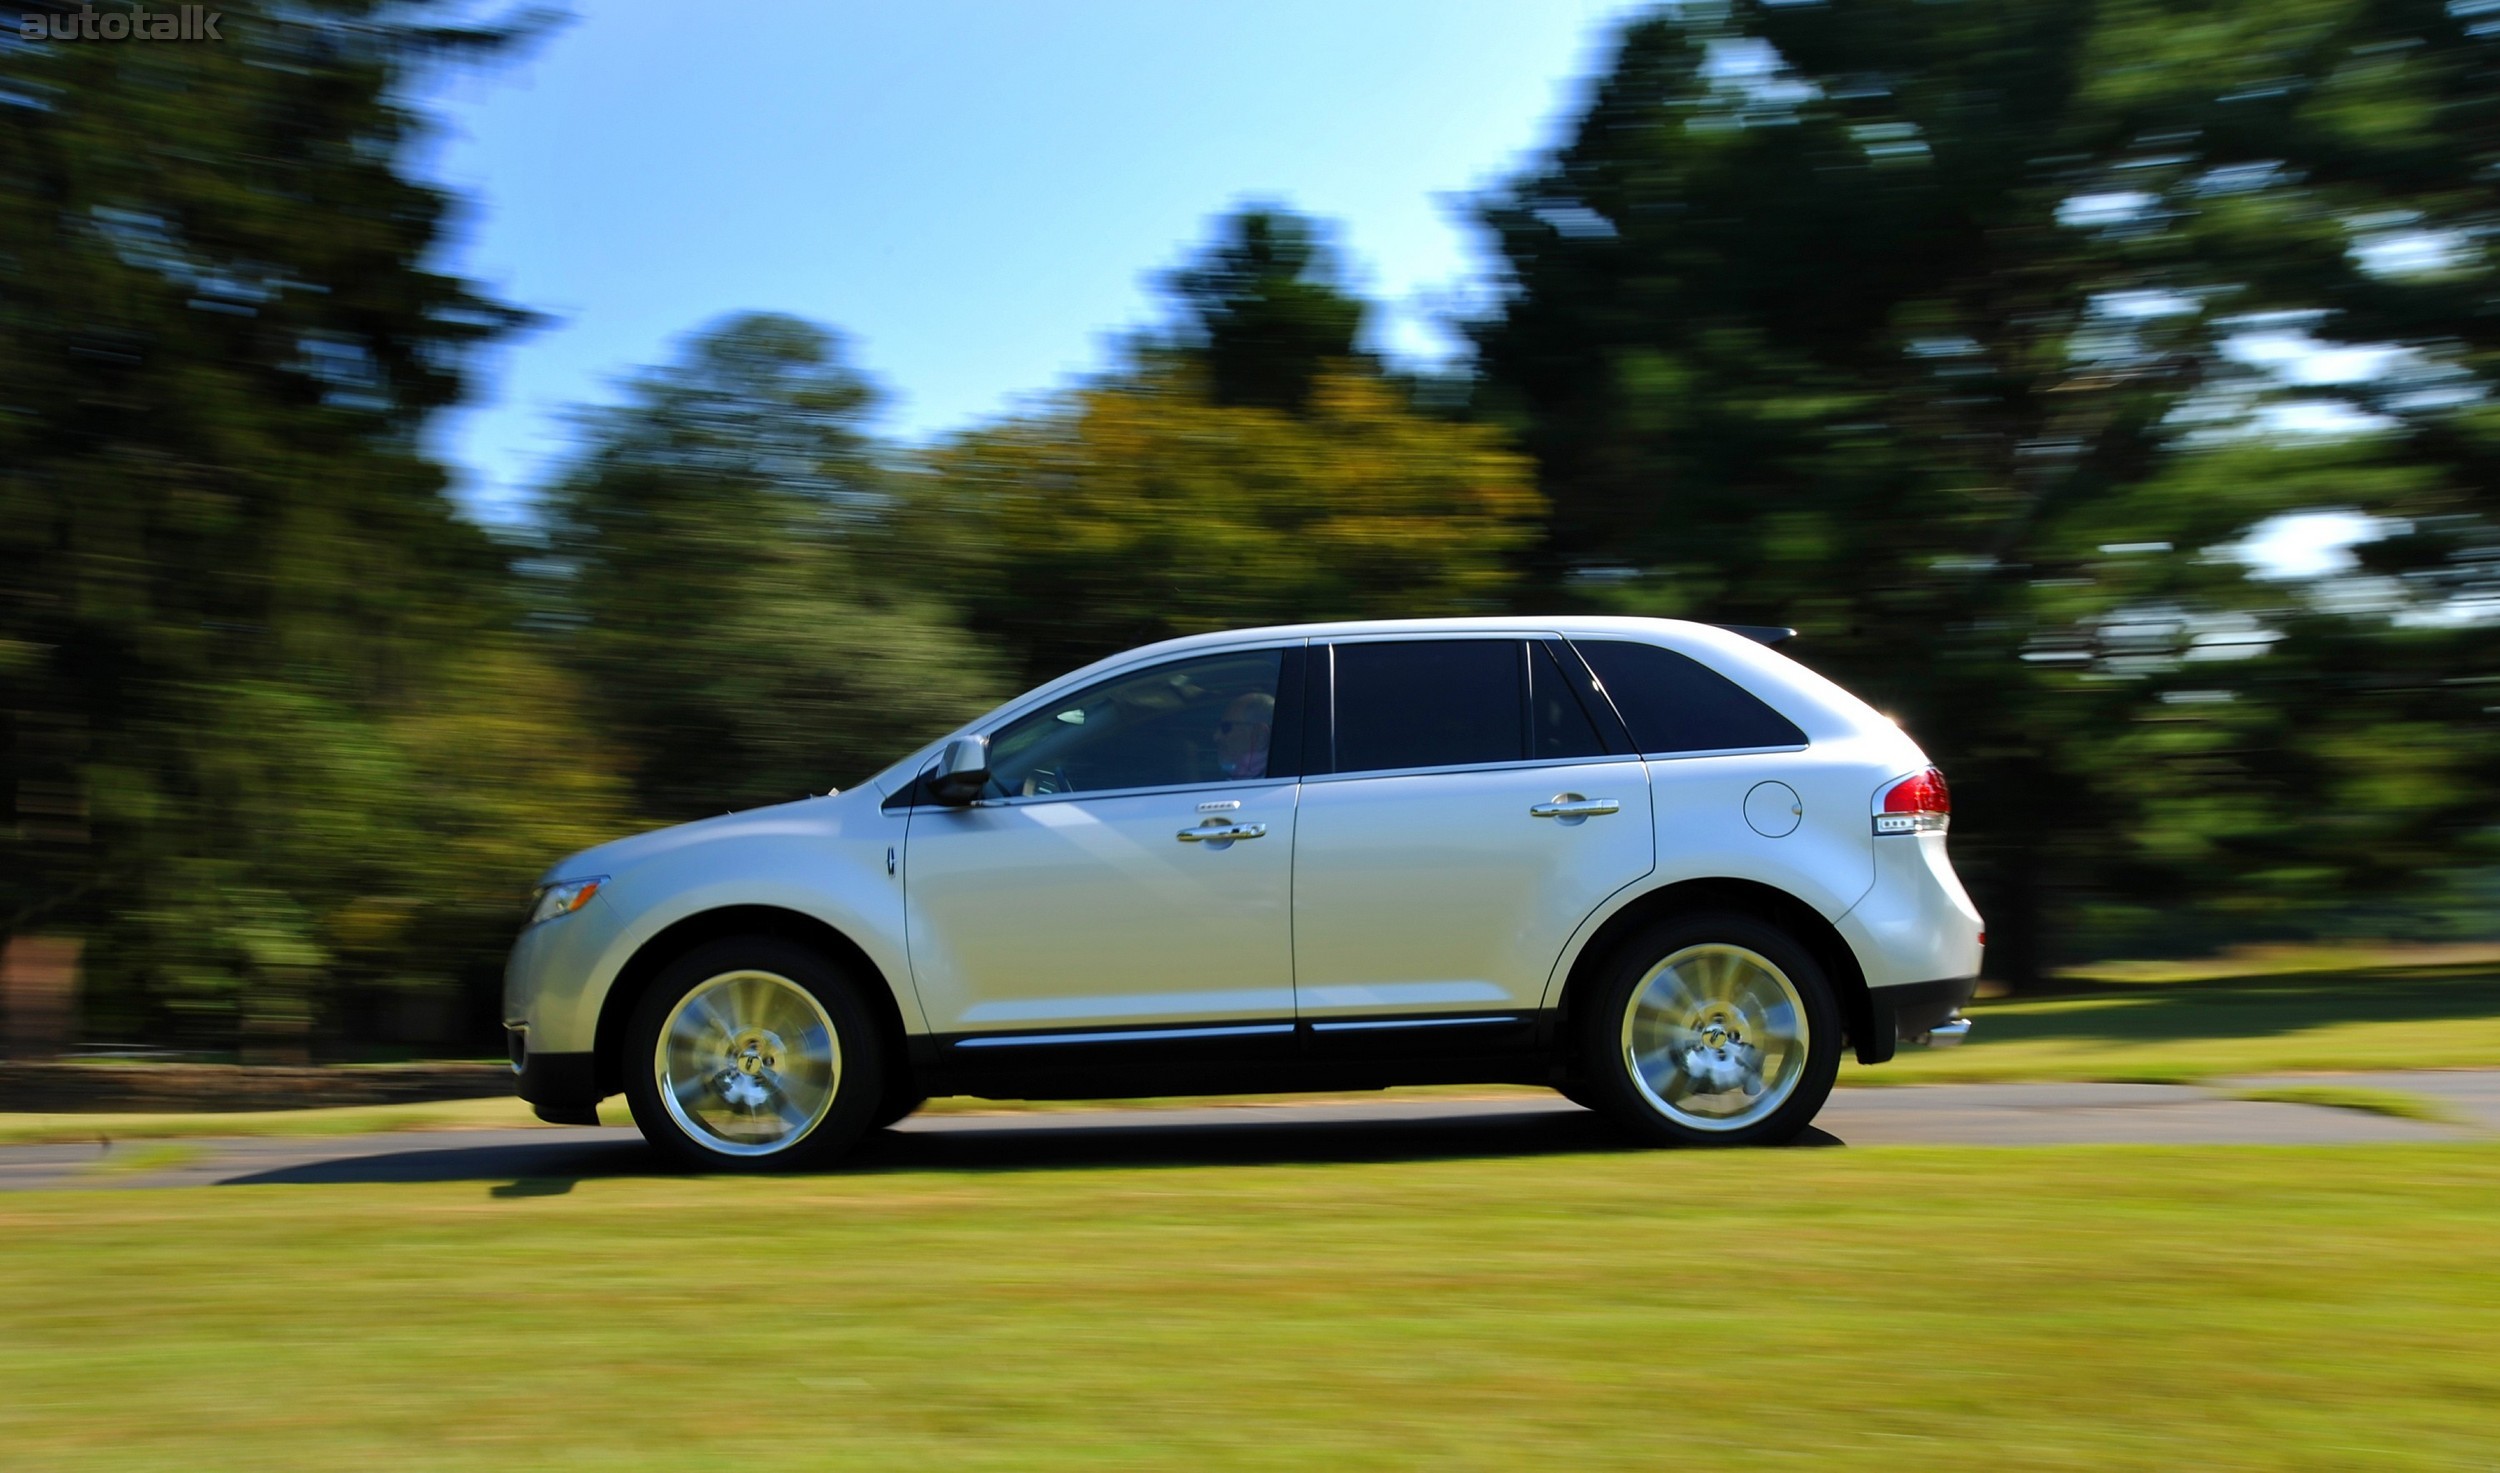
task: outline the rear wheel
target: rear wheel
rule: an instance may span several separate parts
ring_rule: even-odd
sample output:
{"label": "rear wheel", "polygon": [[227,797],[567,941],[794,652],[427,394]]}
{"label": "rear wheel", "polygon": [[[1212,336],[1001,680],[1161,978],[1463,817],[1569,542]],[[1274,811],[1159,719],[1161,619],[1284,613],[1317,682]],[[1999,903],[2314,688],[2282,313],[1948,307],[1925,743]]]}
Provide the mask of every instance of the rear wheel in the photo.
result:
{"label": "rear wheel", "polygon": [[1842,1024],[1833,989],[1813,955],[1781,928],[1741,912],[1674,917],[1639,934],[1611,957],[1588,1007],[1579,1011],[1580,1088],[1587,1102],[1650,1141],[1693,1145],[1759,1145],[1786,1142],[1804,1129],[1828,1099],[1840,1062]]}
{"label": "rear wheel", "polygon": [[628,1103],[644,1137],[683,1166],[712,1171],[791,1170],[827,1165],[852,1146],[869,1127],[885,1097],[885,1063],[877,1030],[855,983],[819,953],[778,937],[729,938],[699,947],[664,968],[635,1009],[622,1060]]}

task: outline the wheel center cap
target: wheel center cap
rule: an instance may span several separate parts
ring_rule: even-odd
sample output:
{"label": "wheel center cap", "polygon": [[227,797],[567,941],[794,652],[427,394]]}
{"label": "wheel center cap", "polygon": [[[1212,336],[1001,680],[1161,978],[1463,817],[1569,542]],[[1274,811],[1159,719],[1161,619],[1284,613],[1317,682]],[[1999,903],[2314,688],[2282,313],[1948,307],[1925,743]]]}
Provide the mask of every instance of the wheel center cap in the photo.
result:
{"label": "wheel center cap", "polygon": [[766,1035],[748,1034],[733,1043],[730,1055],[731,1066],[750,1077],[759,1076],[773,1069],[776,1063],[775,1042]]}

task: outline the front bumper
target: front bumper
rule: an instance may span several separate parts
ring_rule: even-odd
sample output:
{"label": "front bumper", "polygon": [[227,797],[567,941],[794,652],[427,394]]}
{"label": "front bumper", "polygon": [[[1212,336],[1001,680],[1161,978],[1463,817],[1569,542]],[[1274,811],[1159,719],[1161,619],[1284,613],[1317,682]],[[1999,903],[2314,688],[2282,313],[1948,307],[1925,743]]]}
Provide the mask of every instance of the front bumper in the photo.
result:
{"label": "front bumper", "polygon": [[575,1053],[526,1053],[517,1072],[516,1094],[531,1105],[539,1118],[554,1124],[598,1125],[596,1110],[601,1097],[596,1076],[596,1054],[587,1051]]}
{"label": "front bumper", "polygon": [[506,963],[503,1014],[506,1025],[526,1027],[530,1048],[553,1055],[594,1049],[600,1002],[625,918],[602,893],[577,912],[524,928],[515,941]]}

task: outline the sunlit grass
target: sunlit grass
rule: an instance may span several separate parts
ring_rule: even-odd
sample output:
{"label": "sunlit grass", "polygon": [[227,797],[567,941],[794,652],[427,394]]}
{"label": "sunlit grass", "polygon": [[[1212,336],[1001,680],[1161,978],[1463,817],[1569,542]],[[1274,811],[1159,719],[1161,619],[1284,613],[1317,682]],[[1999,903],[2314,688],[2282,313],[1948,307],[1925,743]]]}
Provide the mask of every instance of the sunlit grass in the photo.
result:
{"label": "sunlit grass", "polygon": [[2380,972],[2400,970],[2500,968],[2500,945],[2479,943],[2408,944],[2404,943],[2258,943],[2232,948],[2211,956],[2179,959],[2129,959],[2094,962],[2060,969],[2059,976],[2067,981],[2106,984],[2158,984],[2297,975],[2322,972]]}
{"label": "sunlit grass", "polygon": [[1974,1024],[1968,1043],[1948,1050],[1907,1050],[1884,1067],[1843,1069],[1844,1084],[2048,1080],[2193,1082],[2237,1075],[2451,1068],[2500,1068],[2500,975],[2485,966],[2412,966],[2116,984],[2073,996],[1981,1000],[1968,1009]]}
{"label": "sunlit grass", "polygon": [[1722,1451],[1742,1467],[2372,1469],[2484,1468],[2499,1458],[2500,1146],[2333,1149],[1888,1150],[1608,1154],[1300,1166],[886,1173],[763,1182],[687,1179],[47,1193],[0,1198],[0,1448],[25,1468],[671,1468],[774,1462],[796,1467],[1660,1467]]}
{"label": "sunlit grass", "polygon": [[2233,1099],[2337,1108],[2432,1123],[2470,1123],[2435,1099],[2401,1091],[2328,1083],[2308,1083],[2244,1088],[2229,1092]]}

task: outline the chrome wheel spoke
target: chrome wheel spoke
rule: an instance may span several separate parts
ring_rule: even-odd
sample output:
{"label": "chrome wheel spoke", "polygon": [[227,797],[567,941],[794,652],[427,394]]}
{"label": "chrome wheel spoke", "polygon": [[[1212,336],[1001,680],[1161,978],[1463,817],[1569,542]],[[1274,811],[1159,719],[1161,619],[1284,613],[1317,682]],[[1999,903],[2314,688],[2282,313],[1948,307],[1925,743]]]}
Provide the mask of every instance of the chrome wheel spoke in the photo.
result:
{"label": "chrome wheel spoke", "polygon": [[671,1033],[689,1045],[698,1044],[711,1037],[725,1037],[735,1033],[735,1029],[715,998],[707,992],[698,992],[687,1000]]}
{"label": "chrome wheel spoke", "polygon": [[668,1083],[671,1096],[681,1108],[690,1110],[704,1108],[714,1102],[718,1085],[717,1073],[699,1073],[691,1071],[681,1077],[672,1077]]}
{"label": "chrome wheel spoke", "polygon": [[768,1103],[772,1113],[793,1130],[802,1129],[813,1121],[815,1112],[799,1103],[786,1091],[780,1088],[777,1081],[768,1086]]}

